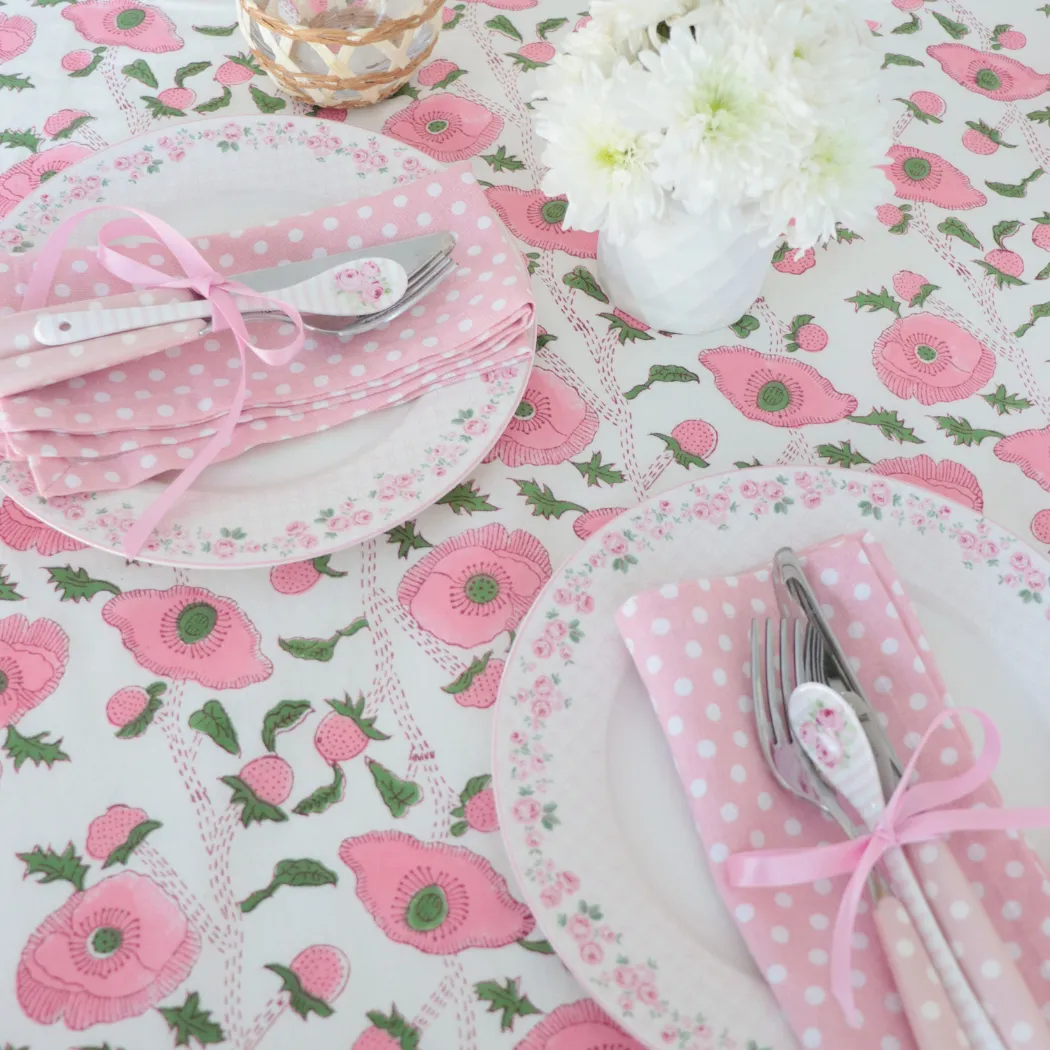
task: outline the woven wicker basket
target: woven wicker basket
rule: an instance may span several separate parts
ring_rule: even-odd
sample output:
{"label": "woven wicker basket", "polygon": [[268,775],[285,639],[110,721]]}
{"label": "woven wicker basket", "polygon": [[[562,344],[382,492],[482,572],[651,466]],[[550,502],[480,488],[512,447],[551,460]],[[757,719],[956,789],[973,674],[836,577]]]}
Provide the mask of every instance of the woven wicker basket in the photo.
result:
{"label": "woven wicker basket", "polygon": [[[318,14],[310,0],[239,0],[238,22],[256,60],[280,89],[297,98],[322,107],[355,108],[372,104],[393,95],[430,55],[440,35],[443,0],[391,0],[392,16],[376,19],[374,8],[347,0],[329,0],[326,10]],[[288,20],[286,14],[298,15],[300,21]]]}

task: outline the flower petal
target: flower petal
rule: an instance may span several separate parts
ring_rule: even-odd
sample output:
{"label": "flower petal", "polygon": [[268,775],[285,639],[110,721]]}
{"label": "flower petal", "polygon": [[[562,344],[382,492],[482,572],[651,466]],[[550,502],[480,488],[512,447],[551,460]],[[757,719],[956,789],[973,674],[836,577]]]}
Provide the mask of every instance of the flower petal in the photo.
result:
{"label": "flower petal", "polygon": [[560,250],[580,258],[597,258],[598,233],[566,229],[562,225],[567,208],[566,197],[549,197],[540,190],[526,190],[509,186],[492,186],[485,191],[489,204],[497,212],[504,223],[517,238],[530,246],[546,250]]}
{"label": "flower petal", "polygon": [[987,202],[986,196],[972,186],[968,177],[956,167],[939,155],[908,146],[894,145],[888,152],[892,162],[883,169],[894,186],[896,195],[907,200],[927,202],[946,209],[966,210],[982,206]]}
{"label": "flower petal", "polygon": [[1050,426],[1040,430],[1026,430],[999,440],[995,446],[994,453],[1000,460],[1020,466],[1025,476],[1037,482],[1044,489],[1050,492]]}
{"label": "flower petal", "polygon": [[991,52],[979,51],[960,43],[944,43],[927,47],[927,54],[939,62],[944,72],[968,90],[998,101],[1011,101],[1036,97],[1050,89],[1050,75],[1040,74],[1017,60]]}
{"label": "flower petal", "polygon": [[978,480],[974,474],[962,465],[952,460],[944,460],[937,463],[930,456],[923,454],[915,457],[900,457],[883,460],[873,465],[869,472],[909,483],[929,490],[943,497],[954,500],[979,512],[983,510],[983,494]]}

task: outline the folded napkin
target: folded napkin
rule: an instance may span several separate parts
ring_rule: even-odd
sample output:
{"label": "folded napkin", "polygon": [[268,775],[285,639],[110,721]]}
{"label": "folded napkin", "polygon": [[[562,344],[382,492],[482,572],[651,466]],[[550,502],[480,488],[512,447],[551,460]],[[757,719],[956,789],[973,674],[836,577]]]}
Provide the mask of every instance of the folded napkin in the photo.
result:
{"label": "folded napkin", "polygon": [[[758,848],[796,848],[839,839],[842,833],[813,807],[788,795],[772,780],[754,738],[749,631],[751,618],[778,615],[768,569],[753,573],[719,580],[699,579],[670,585],[631,598],[617,614],[617,623],[649,692],[685,788],[723,900],[803,1047],[830,1050],[916,1050],[865,900],[853,936],[853,986],[864,1022],[860,1030],[850,1028],[830,991],[829,964],[832,927],[846,877],[780,889],[736,889],[727,883],[723,862],[731,853]],[[867,536],[851,536],[812,549],[804,560],[811,583],[857,674],[901,756],[907,758],[934,717],[946,707],[946,691],[917,618],[882,548]],[[983,887],[983,904],[1039,1001],[1050,969],[1048,882],[1038,858],[1017,835],[997,833],[952,835],[952,851],[968,878]],[[941,730],[919,758],[919,776],[931,779],[957,774],[972,763],[972,746],[961,725]],[[989,781],[962,804],[1000,805],[999,793]]]}
{"label": "folded napkin", "polygon": [[[226,275],[364,247],[381,249],[389,242],[449,228],[459,236],[453,255],[460,267],[433,294],[387,326],[351,338],[312,333],[300,355],[285,368],[249,359],[249,394],[231,442],[217,458],[226,460],[257,445],[312,433],[530,356],[534,308],[527,274],[466,165],[439,173],[421,172],[419,178],[383,194],[242,230],[196,238],[193,243],[212,267]],[[27,461],[42,496],[124,488],[163,472],[184,467],[204,446],[228,407],[242,365],[228,330],[125,364],[0,401],[0,418],[8,457]],[[130,290],[103,268],[90,248],[64,252],[49,306]],[[180,273],[168,248],[149,241],[120,251],[174,276]],[[0,307],[18,307],[20,287],[32,262],[23,256],[0,291]],[[252,328],[253,339],[263,348],[282,344],[288,328],[276,322]]]}

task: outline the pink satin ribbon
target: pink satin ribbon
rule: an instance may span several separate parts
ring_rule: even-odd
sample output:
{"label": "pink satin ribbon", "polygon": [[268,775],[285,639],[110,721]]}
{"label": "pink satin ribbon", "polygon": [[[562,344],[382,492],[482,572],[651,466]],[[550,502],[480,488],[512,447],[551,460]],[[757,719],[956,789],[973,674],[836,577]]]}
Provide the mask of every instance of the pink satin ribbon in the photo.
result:
{"label": "pink satin ribbon", "polygon": [[[101,265],[117,278],[129,284],[147,288],[190,289],[213,304],[212,330],[231,329],[241,360],[238,385],[229,409],[215,435],[196,457],[160,495],[123,538],[122,549],[131,558],[139,552],[153,530],[205,468],[227,446],[243,410],[247,387],[247,355],[248,349],[269,365],[282,366],[290,362],[304,345],[304,330],[299,312],[289,304],[257,292],[215,271],[184,236],[161,219],[137,209],[117,205],[88,208],[56,226],[45,246],[36,254],[34,265],[22,302],[23,311],[44,308],[58,264],[70,237],[82,220],[95,212],[116,209],[132,213],[137,218],[109,221],[99,232],[96,254]],[[298,332],[290,342],[276,349],[263,349],[252,344],[234,296],[250,297],[289,317]],[[114,250],[108,242],[131,236],[150,236],[167,246],[184,273],[174,277]]]}
{"label": "pink satin ribbon", "polygon": [[[771,887],[804,883],[851,873],[840,902],[833,931],[830,965],[831,987],[847,1018],[855,1016],[851,977],[851,940],[858,908],[869,875],[887,851],[907,844],[939,840],[957,831],[1016,830],[1050,825],[1050,807],[1012,808],[940,808],[962,799],[991,778],[1001,756],[1001,739],[992,718],[973,708],[942,711],[932,722],[916,748],[882,816],[870,835],[823,846],[781,850],[747,851],[731,855],[726,862],[728,882],[735,887]],[[965,712],[977,719],[984,729],[985,741],[981,755],[967,772],[941,780],[911,784],[916,764],[929,739],[947,719]]]}

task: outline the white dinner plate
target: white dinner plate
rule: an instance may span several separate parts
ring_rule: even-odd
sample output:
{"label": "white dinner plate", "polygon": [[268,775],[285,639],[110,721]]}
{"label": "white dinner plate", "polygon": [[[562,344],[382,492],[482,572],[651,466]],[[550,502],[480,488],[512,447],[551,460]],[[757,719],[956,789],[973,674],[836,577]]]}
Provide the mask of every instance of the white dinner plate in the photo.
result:
{"label": "white dinner plate", "polygon": [[[524,893],[550,943],[587,989],[618,1022],[649,1046],[683,1049],[731,1046],[786,1050],[797,1045],[718,895],[682,788],[651,705],[615,625],[614,614],[628,597],[682,579],[731,575],[767,566],[780,545],[802,550],[828,539],[866,529],[881,543],[913,602],[955,703],[991,712],[1003,736],[1004,755],[995,779],[1008,805],[1050,800],[1050,707],[1046,695],[1050,672],[1050,600],[1010,570],[1008,558],[1019,551],[1029,556],[1036,585],[1050,573],[1050,562],[1003,529],[923,489],[847,471],[808,469],[821,486],[821,499],[804,501],[797,470],[761,467],[678,487],[611,521],[553,576],[521,628],[502,681],[495,730],[495,780],[501,830]],[[655,987],[651,1004],[633,1003],[609,977],[611,952],[620,965],[649,965]],[[584,952],[566,920],[567,902],[599,910],[607,943],[601,951]],[[696,516],[704,492],[726,494],[728,509],[723,523]],[[542,893],[551,873],[568,871],[580,881],[568,894]],[[759,494],[765,482],[785,489],[777,514]],[[961,530],[988,543],[964,548],[957,538]],[[551,623],[565,626],[561,643],[551,645]],[[699,1015],[716,1038],[696,1035]],[[1045,835],[1031,838],[1046,861]],[[532,715],[537,697],[547,697],[539,718]],[[868,491],[875,482],[883,486],[872,501]],[[627,550],[627,559],[604,552]]]}
{"label": "white dinner plate", "polygon": [[[532,362],[526,362],[431,391],[416,400],[292,441],[259,446],[238,458],[208,467],[161,524],[140,559],[163,564],[209,568],[264,566],[316,557],[374,537],[417,515],[454,487],[481,462],[517,409]],[[106,202],[141,208],[169,222],[187,237],[246,227],[388,190],[421,169],[440,170],[431,158],[392,139],[348,125],[295,117],[231,117],[202,120],[151,132],[85,158],[51,178],[0,222],[0,231],[18,231],[22,249],[42,244],[56,223],[85,208]],[[122,555],[123,532],[168,485],[156,478],[121,492],[93,493],[82,499],[41,500],[23,465],[1,462],[0,488],[28,511],[77,540]],[[106,216],[86,221],[72,243],[90,244]],[[463,426],[485,408],[485,427]],[[341,514],[337,508],[351,501],[353,514]],[[333,531],[326,520],[334,516],[340,525]],[[386,157],[386,164],[372,164],[374,156]],[[8,266],[0,259],[0,280]]]}

